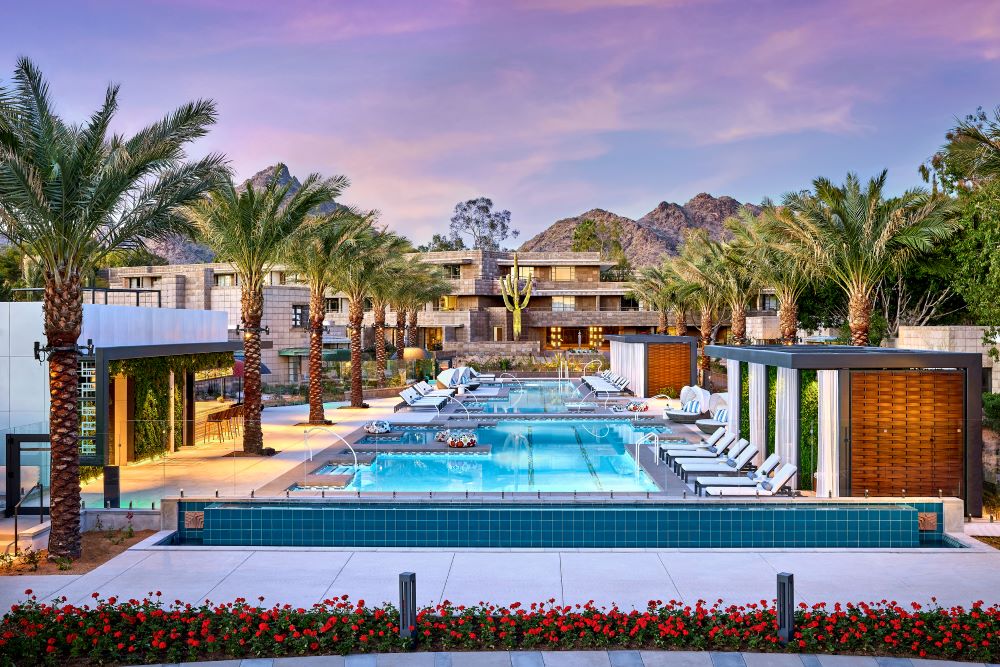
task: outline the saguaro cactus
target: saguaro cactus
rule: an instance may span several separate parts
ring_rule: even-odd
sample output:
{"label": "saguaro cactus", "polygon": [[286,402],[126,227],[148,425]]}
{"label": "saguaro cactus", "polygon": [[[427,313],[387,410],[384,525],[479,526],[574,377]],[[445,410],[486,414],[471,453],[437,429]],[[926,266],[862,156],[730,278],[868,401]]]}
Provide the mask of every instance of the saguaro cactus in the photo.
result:
{"label": "saguaro cactus", "polygon": [[533,277],[526,278],[524,287],[520,288],[519,270],[517,254],[515,251],[513,258],[513,267],[511,273],[500,280],[501,293],[506,307],[512,313],[513,333],[514,340],[519,339],[521,331],[521,311],[526,308],[530,299]]}

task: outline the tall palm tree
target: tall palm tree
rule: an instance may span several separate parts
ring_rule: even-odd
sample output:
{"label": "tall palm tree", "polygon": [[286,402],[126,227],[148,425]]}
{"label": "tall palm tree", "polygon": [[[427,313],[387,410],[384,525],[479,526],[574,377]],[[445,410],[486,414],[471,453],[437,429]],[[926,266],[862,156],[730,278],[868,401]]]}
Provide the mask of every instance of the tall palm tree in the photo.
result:
{"label": "tall palm tree", "polygon": [[645,302],[657,310],[659,314],[657,332],[666,335],[669,331],[669,312],[678,303],[678,284],[675,276],[670,271],[658,266],[652,266],[641,269],[628,284],[629,296],[634,299]]}
{"label": "tall palm tree", "polygon": [[732,236],[729,246],[736,260],[753,272],[759,286],[772,289],[778,302],[779,331],[783,344],[795,343],[798,329],[798,300],[816,275],[815,264],[804,257],[778,231],[783,226],[782,218],[792,215],[789,210],[776,206],[771,201],[765,201],[761,211],[756,216],[750,209],[742,208],[736,216],[727,220],[725,226]]}
{"label": "tall palm tree", "polygon": [[407,339],[410,346],[418,346],[419,313],[427,303],[437,303],[442,297],[452,293],[452,284],[444,275],[440,267],[431,264],[421,263],[418,271],[414,276],[415,288],[411,290],[407,302],[408,321],[407,326]]}
{"label": "tall palm tree", "polygon": [[398,289],[409,284],[411,276],[407,275],[410,263],[405,254],[413,250],[408,240],[395,235],[391,235],[384,241],[388,246],[381,249],[386,259],[384,266],[373,274],[370,286],[370,297],[373,314],[374,343],[376,362],[376,386],[381,389],[386,383],[385,373],[388,357],[386,347],[386,312]]}
{"label": "tall palm tree", "polygon": [[332,200],[343,189],[345,182],[341,179],[322,180],[318,174],[311,174],[293,194],[294,181],[282,185],[273,177],[259,190],[249,181],[239,188],[230,177],[213,190],[208,198],[189,206],[185,211],[204,243],[215,251],[218,261],[230,263],[234,267],[241,290],[241,315],[244,351],[244,451],[259,455],[263,450],[263,438],[260,419],[261,407],[261,323],[263,312],[263,289],[267,275],[282,256],[288,243],[313,209]]}
{"label": "tall palm tree", "polygon": [[76,558],[81,554],[80,513],[78,378],[79,352],[77,346],[83,319],[82,278],[116,250],[143,246],[144,240],[191,231],[178,209],[198,199],[221,179],[226,169],[222,156],[212,155],[187,163],[184,150],[187,143],[204,135],[216,119],[215,103],[205,100],[188,103],[130,137],[108,134],[118,103],[118,85],[108,87],[102,106],[82,125],[71,125],[55,114],[45,78],[29,59],[19,59],[11,88],[0,87],[0,235],[39,264],[44,276],[43,314],[49,366],[51,469],[49,555]]}
{"label": "tall palm tree", "polygon": [[699,312],[700,322],[700,348],[699,365],[702,375],[702,383],[707,384],[710,365],[709,359],[704,353],[704,347],[713,343],[715,331],[714,327],[723,303],[723,293],[715,274],[716,267],[714,255],[707,250],[711,241],[704,230],[698,228],[687,233],[678,255],[671,260],[668,265],[678,279],[680,286],[680,294]]}
{"label": "tall palm tree", "polygon": [[[365,300],[371,297],[373,283],[378,280],[408,244],[405,239],[389,231],[372,229],[355,237],[350,253],[334,267],[334,289],[345,294],[348,299],[348,331],[350,340],[351,368],[351,407],[363,407],[362,346],[362,331]],[[367,217],[374,220],[376,213],[369,213]]]}
{"label": "tall palm tree", "polygon": [[937,170],[945,172],[944,176],[953,178],[964,184],[973,186],[1000,177],[1000,107],[997,107],[990,118],[981,110],[960,120],[955,127],[947,135],[948,142],[932,160],[932,164]]}
{"label": "tall palm tree", "polygon": [[931,194],[921,188],[910,189],[897,197],[886,199],[883,194],[887,172],[883,171],[863,186],[855,173],[849,173],[844,184],[839,187],[824,177],[813,181],[813,192],[789,193],[783,199],[783,205],[791,214],[774,218],[775,232],[791,242],[805,259],[814,262],[844,290],[848,299],[848,319],[852,345],[867,346],[874,292],[886,276],[901,269],[916,258],[932,250],[937,244],[951,236],[958,226],[956,205],[949,197]]}
{"label": "tall palm tree", "polygon": [[[351,249],[352,239],[368,227],[369,221],[354,211],[339,206],[333,213],[311,219],[300,227],[287,247],[283,259],[287,267],[305,281],[310,291],[309,316],[309,424],[327,424],[323,406],[323,332],[327,291],[332,288],[334,267]],[[346,178],[331,179],[332,188],[338,194],[347,184]]]}
{"label": "tall palm tree", "polygon": [[733,344],[742,345],[746,343],[746,313],[752,297],[756,295],[758,288],[758,283],[755,275],[737,251],[728,244],[723,244],[710,239],[703,251],[718,289],[720,298],[730,311],[730,336]]}

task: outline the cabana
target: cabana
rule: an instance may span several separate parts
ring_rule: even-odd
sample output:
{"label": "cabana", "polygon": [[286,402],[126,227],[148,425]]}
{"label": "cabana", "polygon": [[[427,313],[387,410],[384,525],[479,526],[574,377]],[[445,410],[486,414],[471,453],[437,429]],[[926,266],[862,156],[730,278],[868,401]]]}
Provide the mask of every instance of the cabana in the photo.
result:
{"label": "cabana", "polygon": [[728,428],[758,446],[757,464],[772,451],[780,455],[782,463],[798,466],[799,474],[790,487],[814,491],[818,497],[873,496],[891,497],[944,495],[964,498],[967,514],[981,516],[983,487],[981,414],[982,361],[980,354],[845,346],[731,346],[707,345],[706,354],[727,363],[729,404]]}
{"label": "cabana", "polygon": [[636,396],[650,397],[669,387],[679,392],[683,386],[697,385],[697,339],[689,336],[643,335],[609,335],[604,338],[610,342],[610,357],[611,371],[628,380],[628,386]]}

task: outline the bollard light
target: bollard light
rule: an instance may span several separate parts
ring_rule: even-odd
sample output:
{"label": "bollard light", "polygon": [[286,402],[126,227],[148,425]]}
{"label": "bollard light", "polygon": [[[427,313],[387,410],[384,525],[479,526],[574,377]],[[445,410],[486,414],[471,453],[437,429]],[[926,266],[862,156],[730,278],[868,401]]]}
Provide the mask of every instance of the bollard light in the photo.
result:
{"label": "bollard light", "polygon": [[792,573],[782,572],[777,574],[777,601],[776,608],[778,619],[778,636],[780,644],[788,644],[794,635],[794,579]]}
{"label": "bollard light", "polygon": [[865,498],[869,498],[869,490],[867,489],[865,489],[864,496]]}
{"label": "bollard light", "polygon": [[215,491],[215,497],[218,498],[219,496],[219,491],[217,488]]}
{"label": "bollard light", "polygon": [[129,503],[129,509],[131,510],[133,507],[133,501],[130,500]]}
{"label": "bollard light", "polygon": [[415,629],[416,625],[416,575],[412,572],[404,572],[399,574],[399,587],[400,599],[399,608],[400,616],[399,631],[400,637],[414,642],[416,637]]}
{"label": "bollard light", "polygon": [[183,498],[184,498],[184,491],[182,487],[179,491],[180,491],[180,497]]}
{"label": "bollard light", "polygon": [[254,498],[255,491],[252,489],[251,488],[250,497],[250,498]]}

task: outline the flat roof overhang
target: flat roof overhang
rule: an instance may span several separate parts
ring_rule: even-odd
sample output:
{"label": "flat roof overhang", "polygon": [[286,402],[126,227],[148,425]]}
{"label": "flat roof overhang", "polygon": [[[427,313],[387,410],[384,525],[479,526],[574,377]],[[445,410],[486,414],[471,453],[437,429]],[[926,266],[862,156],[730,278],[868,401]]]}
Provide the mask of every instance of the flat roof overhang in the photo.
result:
{"label": "flat roof overhang", "polygon": [[224,342],[168,344],[152,345],[98,347],[94,350],[105,360],[132,359],[209,353],[242,351],[243,347],[242,341],[224,341]]}
{"label": "flat roof overhang", "polygon": [[639,334],[627,335],[610,335],[604,336],[604,340],[637,344],[659,344],[670,343],[697,344],[697,338],[692,336],[680,336],[653,334]]}
{"label": "flat roof overhang", "polygon": [[[599,259],[588,259],[574,258],[554,259],[550,258],[542,259],[535,259],[523,257],[519,257],[518,262],[519,266],[529,267],[542,266],[598,266],[602,268],[610,268],[616,265],[615,263]],[[495,261],[498,266],[513,266],[513,259],[502,258]]]}
{"label": "flat roof overhang", "polygon": [[794,369],[819,370],[848,369],[973,368],[981,367],[982,359],[978,353],[919,350],[908,350],[874,347],[794,345],[750,346],[710,345],[705,347],[705,354],[710,357]]}

